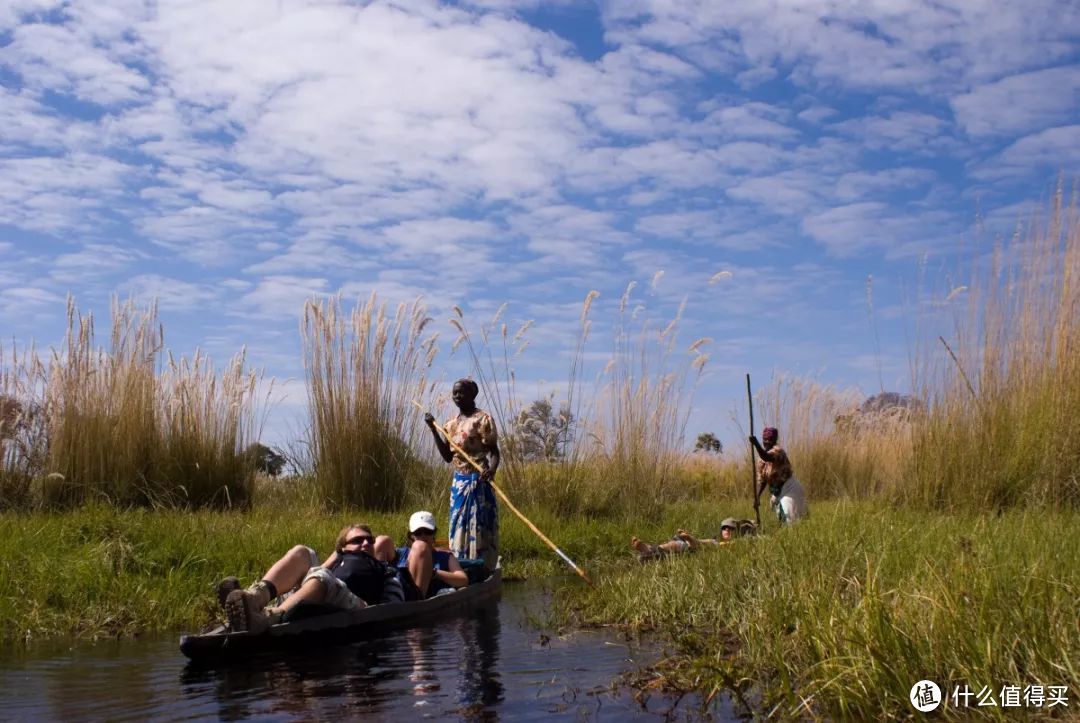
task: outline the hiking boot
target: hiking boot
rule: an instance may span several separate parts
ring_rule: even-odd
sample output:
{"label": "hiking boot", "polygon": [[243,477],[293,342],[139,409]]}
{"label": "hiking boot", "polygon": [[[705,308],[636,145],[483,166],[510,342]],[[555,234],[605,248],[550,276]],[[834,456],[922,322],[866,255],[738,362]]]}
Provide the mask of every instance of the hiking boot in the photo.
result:
{"label": "hiking boot", "polygon": [[270,592],[264,583],[260,582],[254,584],[246,590],[233,590],[227,594],[224,605],[230,628],[235,632],[247,631],[256,634],[262,632],[269,627],[269,621],[267,617],[262,611],[263,607],[270,601]]}
{"label": "hiking boot", "polygon": [[231,592],[242,589],[239,580],[235,577],[231,576],[225,578],[218,583],[216,589],[219,606],[224,607],[226,599]]}

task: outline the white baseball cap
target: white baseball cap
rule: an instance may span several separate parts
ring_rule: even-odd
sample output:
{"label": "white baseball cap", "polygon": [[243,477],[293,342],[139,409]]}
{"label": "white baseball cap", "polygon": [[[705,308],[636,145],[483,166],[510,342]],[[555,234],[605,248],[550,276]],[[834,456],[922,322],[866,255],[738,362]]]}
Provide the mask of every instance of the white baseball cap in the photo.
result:
{"label": "white baseball cap", "polygon": [[412,514],[409,521],[409,531],[414,532],[420,529],[425,528],[434,532],[436,529],[435,519],[432,513],[428,511],[419,511]]}

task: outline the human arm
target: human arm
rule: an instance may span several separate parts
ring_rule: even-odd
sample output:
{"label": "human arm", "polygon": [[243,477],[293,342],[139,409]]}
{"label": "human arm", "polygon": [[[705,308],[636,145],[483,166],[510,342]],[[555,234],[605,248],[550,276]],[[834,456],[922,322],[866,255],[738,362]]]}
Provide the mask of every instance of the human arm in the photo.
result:
{"label": "human arm", "polygon": [[448,557],[447,565],[449,570],[434,570],[434,578],[442,582],[455,588],[459,588],[467,586],[469,582],[467,574],[461,566],[456,557],[451,553]]}
{"label": "human arm", "polygon": [[480,475],[480,480],[487,482],[492,482],[501,460],[500,451],[497,442],[490,446],[487,452],[487,457],[488,463]]}
{"label": "human arm", "polygon": [[756,450],[759,457],[766,462],[773,463],[777,461],[776,457],[772,454],[764,449],[755,436],[751,434],[749,440]]}
{"label": "human arm", "polygon": [[501,456],[498,444],[498,437],[494,421],[491,416],[486,414],[480,429],[480,434],[486,458],[484,468],[480,472],[480,480],[484,482],[492,482],[501,461]]}
{"label": "human arm", "polygon": [[441,457],[447,463],[451,462],[453,455],[452,451],[448,443],[439,432],[440,431],[433,415],[429,412],[424,414],[424,420],[431,431],[436,445]]}

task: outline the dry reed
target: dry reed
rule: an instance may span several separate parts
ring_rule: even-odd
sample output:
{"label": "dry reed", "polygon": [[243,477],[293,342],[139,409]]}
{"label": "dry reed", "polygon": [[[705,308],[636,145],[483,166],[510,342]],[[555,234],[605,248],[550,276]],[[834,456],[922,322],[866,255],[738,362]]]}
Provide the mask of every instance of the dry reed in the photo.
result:
{"label": "dry reed", "polygon": [[[430,319],[424,304],[418,299],[410,305],[400,304],[392,317],[373,293],[366,302],[358,304],[351,314],[343,313],[337,300],[306,302],[301,328],[308,385],[311,453],[320,495],[329,507],[359,506],[370,509],[393,509],[403,505],[411,488],[422,487],[422,497],[434,489],[430,469],[416,450],[421,449],[419,435],[426,433],[414,402],[429,399],[428,372],[437,352],[437,335],[423,336]],[[423,449],[432,447],[426,439]]]}
{"label": "dry reed", "polygon": [[97,347],[93,315],[80,313],[69,298],[67,335],[62,349],[54,350],[44,362],[34,350],[13,358],[10,367],[4,370],[4,393],[17,399],[25,412],[16,439],[4,441],[4,480],[17,476],[24,494],[15,502],[55,508],[100,501],[117,506],[242,506],[249,501],[254,471],[241,454],[254,431],[253,410],[256,374],[244,370],[243,354],[235,358],[219,381],[208,359],[197,352],[193,362],[171,360],[167,373],[159,375],[156,368],[163,348],[163,334],[154,304],[140,311],[132,302],[113,301],[109,349]]}

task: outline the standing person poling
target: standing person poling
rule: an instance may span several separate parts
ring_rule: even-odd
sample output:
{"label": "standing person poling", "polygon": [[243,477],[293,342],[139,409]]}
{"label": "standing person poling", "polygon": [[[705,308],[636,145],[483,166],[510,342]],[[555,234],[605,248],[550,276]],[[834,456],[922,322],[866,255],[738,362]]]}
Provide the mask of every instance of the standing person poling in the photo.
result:
{"label": "standing person poling", "polygon": [[755,436],[751,435],[749,439],[756,449],[759,457],[757,467],[758,487],[755,496],[760,497],[765,488],[769,488],[771,494],[770,503],[782,524],[791,524],[808,515],[808,510],[802,485],[793,475],[792,466],[784,449],[778,445],[778,430],[773,427],[766,427],[762,432],[762,445]]}
{"label": "standing person poling", "polygon": [[440,454],[453,468],[450,505],[449,544],[451,552],[460,559],[483,559],[488,570],[494,569],[498,559],[498,525],[496,499],[491,483],[500,463],[500,455],[495,424],[490,414],[477,408],[475,401],[479,391],[478,386],[472,379],[460,379],[452,387],[452,398],[460,413],[446,422],[445,431],[456,446],[479,463],[484,471],[478,471],[442,437],[432,415],[426,412],[424,419],[431,430]]}

